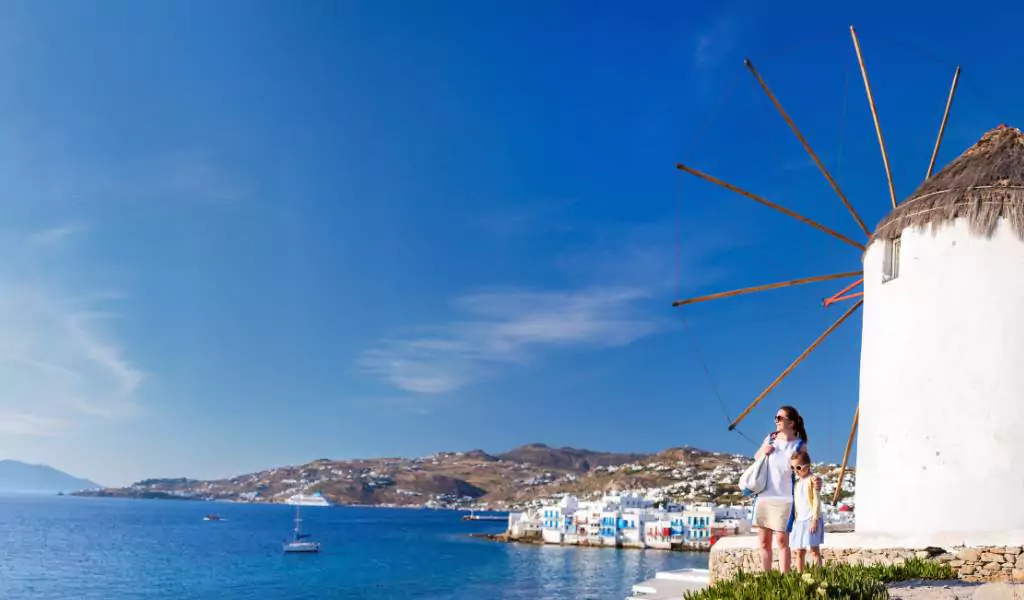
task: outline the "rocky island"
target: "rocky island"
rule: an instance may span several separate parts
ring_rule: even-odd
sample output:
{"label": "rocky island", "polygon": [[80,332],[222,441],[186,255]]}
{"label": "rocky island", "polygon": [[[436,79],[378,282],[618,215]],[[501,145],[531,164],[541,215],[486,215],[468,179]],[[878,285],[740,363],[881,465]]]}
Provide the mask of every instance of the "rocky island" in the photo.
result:
{"label": "rocky island", "polygon": [[[293,495],[319,493],[333,504],[449,508],[467,507],[512,510],[534,505],[540,499],[570,494],[582,497],[611,489],[628,490],[662,489],[665,501],[733,503],[741,501],[736,489],[736,480],[752,459],[743,456],[712,452],[690,447],[671,448],[658,453],[616,453],[534,444],[528,444],[494,456],[478,449],[466,452],[442,452],[419,458],[377,458],[346,460],[319,459],[302,465],[278,467],[224,479],[200,480],[185,478],[146,479],[125,487],[80,491],[75,495],[86,496],[280,503]],[[835,481],[836,465],[821,465],[818,470],[826,475],[826,494]],[[849,471],[844,496],[852,492],[854,475]]]}

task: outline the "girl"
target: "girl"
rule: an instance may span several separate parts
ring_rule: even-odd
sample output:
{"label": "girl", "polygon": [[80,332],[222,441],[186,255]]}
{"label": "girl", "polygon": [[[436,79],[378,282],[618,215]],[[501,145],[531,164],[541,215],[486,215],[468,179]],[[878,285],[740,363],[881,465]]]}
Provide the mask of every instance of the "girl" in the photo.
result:
{"label": "girl", "polygon": [[811,475],[811,460],[807,452],[797,452],[792,459],[792,468],[797,478],[794,488],[794,510],[795,514],[790,543],[791,547],[797,550],[797,571],[802,572],[804,568],[806,553],[809,548],[813,563],[819,567],[823,565],[820,550],[824,536],[824,528],[821,517],[822,512],[818,493],[814,488],[813,479]]}
{"label": "girl", "polygon": [[775,418],[776,431],[768,436],[755,458],[768,457],[767,486],[754,500],[753,524],[757,527],[763,570],[768,572],[772,567],[773,557],[772,546],[773,536],[780,549],[779,571],[788,572],[791,562],[789,538],[793,520],[793,504],[794,476],[789,459],[798,451],[806,451],[808,436],[802,418],[793,406],[781,406],[777,412]]}

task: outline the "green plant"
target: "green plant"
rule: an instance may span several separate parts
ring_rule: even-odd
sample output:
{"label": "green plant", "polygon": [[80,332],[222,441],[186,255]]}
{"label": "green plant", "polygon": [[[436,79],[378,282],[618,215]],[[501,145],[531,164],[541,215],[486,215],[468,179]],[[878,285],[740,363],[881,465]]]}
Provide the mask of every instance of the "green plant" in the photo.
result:
{"label": "green plant", "polygon": [[886,583],[919,579],[932,579],[947,580],[956,578],[956,572],[949,566],[913,558],[896,565],[858,565],[830,564],[822,568],[809,568],[802,575],[794,572],[783,574],[776,571],[765,573],[740,573],[734,578],[718,582],[702,590],[685,594],[684,600],[778,600],[801,599],[868,600],[884,600],[890,598],[886,588]]}
{"label": "green plant", "polygon": [[870,576],[886,583],[919,579],[928,580],[951,580],[957,578],[957,571],[947,565],[915,558],[910,558],[904,562],[892,565],[871,565],[860,567]]}

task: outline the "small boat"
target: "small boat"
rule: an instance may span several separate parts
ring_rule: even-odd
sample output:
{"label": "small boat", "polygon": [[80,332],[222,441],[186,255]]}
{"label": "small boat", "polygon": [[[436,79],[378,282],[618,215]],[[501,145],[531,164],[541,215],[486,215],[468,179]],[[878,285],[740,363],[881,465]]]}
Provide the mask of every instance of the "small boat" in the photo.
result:
{"label": "small boat", "polygon": [[287,500],[287,504],[299,506],[320,506],[325,507],[330,505],[329,501],[318,491],[310,495],[300,493],[292,496]]}
{"label": "small boat", "polygon": [[320,549],[320,543],[313,541],[302,541],[306,538],[310,537],[310,534],[301,534],[300,527],[301,520],[299,510],[299,505],[296,505],[295,524],[292,540],[284,542],[282,550],[286,553],[318,553]]}
{"label": "small boat", "polygon": [[217,514],[212,514],[212,513],[204,516],[203,520],[206,521],[221,521],[225,520]]}
{"label": "small boat", "polygon": [[474,510],[471,510],[470,515],[464,515],[461,520],[468,521],[499,521],[503,522],[508,520],[508,516],[492,515],[476,515]]}

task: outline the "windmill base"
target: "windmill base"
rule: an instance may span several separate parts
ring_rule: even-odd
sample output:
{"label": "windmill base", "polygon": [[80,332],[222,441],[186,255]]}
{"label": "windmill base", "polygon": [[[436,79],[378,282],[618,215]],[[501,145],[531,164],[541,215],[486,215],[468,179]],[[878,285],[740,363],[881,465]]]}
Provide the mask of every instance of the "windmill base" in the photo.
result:
{"label": "windmill base", "polygon": [[[961,533],[931,535],[925,540],[911,536],[867,535],[854,532],[838,533],[826,533],[822,553],[825,562],[853,564],[896,564],[913,557],[946,564],[955,569],[961,580],[970,582],[1007,581],[1024,582],[1024,531],[1006,531],[971,535]],[[732,536],[719,539],[711,549],[709,561],[710,582],[732,578],[738,571],[755,572],[761,569],[760,554],[756,536]],[[775,553],[775,568],[779,568],[777,548]]]}

